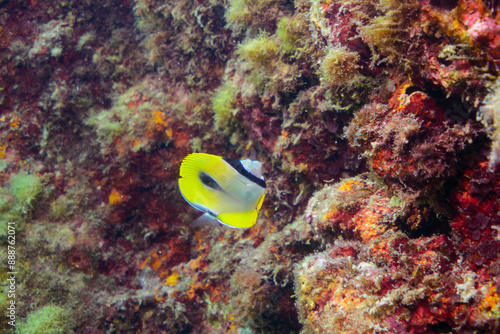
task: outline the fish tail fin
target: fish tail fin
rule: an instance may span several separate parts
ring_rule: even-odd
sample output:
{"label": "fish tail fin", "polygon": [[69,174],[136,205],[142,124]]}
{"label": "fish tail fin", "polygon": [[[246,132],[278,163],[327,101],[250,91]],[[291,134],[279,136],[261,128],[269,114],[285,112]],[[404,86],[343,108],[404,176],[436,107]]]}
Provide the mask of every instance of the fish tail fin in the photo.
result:
{"label": "fish tail fin", "polygon": [[253,210],[246,212],[226,213],[222,213],[217,216],[217,218],[221,223],[230,227],[237,228],[248,228],[254,225],[256,222],[259,211]]}

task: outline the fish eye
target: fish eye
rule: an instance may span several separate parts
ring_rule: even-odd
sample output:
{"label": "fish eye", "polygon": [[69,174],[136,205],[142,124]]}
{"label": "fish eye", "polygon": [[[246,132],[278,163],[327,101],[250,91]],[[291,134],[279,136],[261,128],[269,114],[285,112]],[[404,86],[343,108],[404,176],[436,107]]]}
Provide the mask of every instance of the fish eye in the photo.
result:
{"label": "fish eye", "polygon": [[222,191],[222,189],[215,179],[211,176],[204,172],[200,172],[199,174],[199,178],[203,185],[214,190],[221,191]]}

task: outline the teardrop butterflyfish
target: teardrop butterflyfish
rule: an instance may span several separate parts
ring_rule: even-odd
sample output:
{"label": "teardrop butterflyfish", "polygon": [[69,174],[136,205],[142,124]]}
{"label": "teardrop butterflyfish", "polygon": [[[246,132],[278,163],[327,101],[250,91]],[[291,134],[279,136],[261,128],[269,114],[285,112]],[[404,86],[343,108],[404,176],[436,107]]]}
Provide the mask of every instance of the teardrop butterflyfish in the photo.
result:
{"label": "teardrop butterflyfish", "polygon": [[192,226],[208,224],[215,222],[234,228],[249,228],[255,224],[265,196],[266,184],[262,174],[262,166],[260,162],[247,159],[241,161],[203,153],[192,153],[182,161],[180,169],[179,188],[183,197],[190,205],[204,214],[193,222]]}

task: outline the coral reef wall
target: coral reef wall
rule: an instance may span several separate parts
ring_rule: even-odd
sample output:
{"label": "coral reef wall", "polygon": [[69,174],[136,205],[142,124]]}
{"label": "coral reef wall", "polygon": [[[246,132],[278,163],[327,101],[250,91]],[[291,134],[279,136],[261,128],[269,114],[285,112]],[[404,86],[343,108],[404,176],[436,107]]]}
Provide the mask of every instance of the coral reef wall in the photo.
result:
{"label": "coral reef wall", "polygon": [[[500,6],[497,1],[463,0],[294,0],[162,0],[88,1],[0,0],[0,214],[1,310],[15,303],[14,320],[2,312],[0,330],[9,333],[500,333],[500,38]],[[257,224],[248,230],[188,226],[200,214],[186,204],[176,187],[181,160],[191,152],[205,152],[237,159],[249,158],[261,161],[268,191]],[[14,297],[7,281],[13,270],[17,271]]]}

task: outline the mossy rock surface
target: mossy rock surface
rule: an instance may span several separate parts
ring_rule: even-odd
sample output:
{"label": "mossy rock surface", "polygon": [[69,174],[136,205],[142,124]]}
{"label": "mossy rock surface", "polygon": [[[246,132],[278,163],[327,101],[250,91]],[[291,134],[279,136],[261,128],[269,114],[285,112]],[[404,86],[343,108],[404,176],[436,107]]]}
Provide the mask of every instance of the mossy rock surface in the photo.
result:
{"label": "mossy rock surface", "polygon": [[25,320],[17,324],[17,329],[16,333],[21,334],[63,334],[74,333],[73,329],[74,321],[70,312],[62,307],[57,305],[48,305],[29,314]]}
{"label": "mossy rock surface", "polygon": [[39,196],[42,191],[42,183],[39,177],[33,174],[23,175],[21,173],[11,177],[10,182],[10,191],[14,196],[20,203],[22,205],[31,206],[34,200]]}

